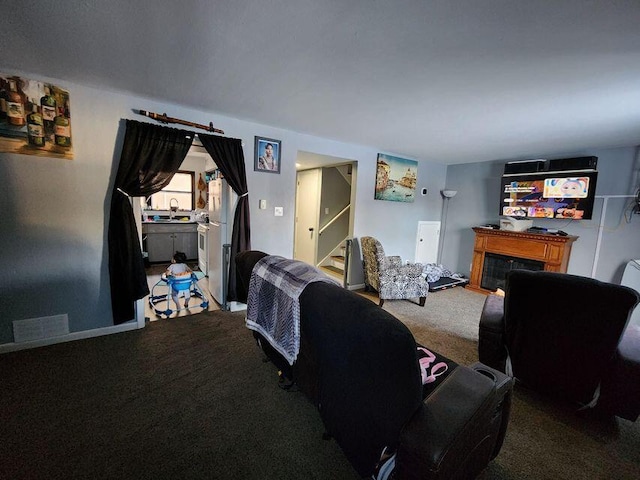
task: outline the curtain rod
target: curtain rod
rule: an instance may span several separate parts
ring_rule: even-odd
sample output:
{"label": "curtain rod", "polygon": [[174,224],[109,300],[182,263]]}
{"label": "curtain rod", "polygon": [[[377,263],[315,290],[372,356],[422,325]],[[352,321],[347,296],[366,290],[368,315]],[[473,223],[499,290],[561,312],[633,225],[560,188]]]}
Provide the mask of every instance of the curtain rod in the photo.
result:
{"label": "curtain rod", "polygon": [[135,113],[154,119],[162,123],[173,123],[180,124],[193,127],[220,134],[224,134],[224,131],[213,127],[213,123],[210,121],[209,126],[166,116],[166,114],[159,114],[142,110],[140,110]]}

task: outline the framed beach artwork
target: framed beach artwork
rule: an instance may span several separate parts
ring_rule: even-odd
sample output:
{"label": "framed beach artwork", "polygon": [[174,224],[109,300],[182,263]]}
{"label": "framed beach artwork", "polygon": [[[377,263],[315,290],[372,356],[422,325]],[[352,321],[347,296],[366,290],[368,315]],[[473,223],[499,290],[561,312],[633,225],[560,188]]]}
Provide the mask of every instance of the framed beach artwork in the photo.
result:
{"label": "framed beach artwork", "polygon": [[73,159],[71,128],[70,97],[67,91],[54,84],[12,75],[0,74],[0,98],[3,108],[0,109],[0,152],[23,154]]}
{"label": "framed beach artwork", "polygon": [[388,155],[378,154],[377,161],[375,192],[374,199],[401,202],[414,202],[417,177],[418,162],[412,160],[404,159]]}
{"label": "framed beach artwork", "polygon": [[281,155],[281,141],[257,136],[255,138],[254,167],[254,171],[258,171],[268,173],[274,173],[279,174],[281,165],[280,161]]}

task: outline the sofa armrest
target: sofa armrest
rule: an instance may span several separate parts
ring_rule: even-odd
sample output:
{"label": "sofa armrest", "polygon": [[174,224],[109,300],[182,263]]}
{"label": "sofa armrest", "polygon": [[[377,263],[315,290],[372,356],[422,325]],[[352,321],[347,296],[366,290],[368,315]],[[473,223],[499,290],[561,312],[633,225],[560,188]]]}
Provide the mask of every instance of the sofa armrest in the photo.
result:
{"label": "sofa armrest", "polygon": [[425,401],[402,431],[396,457],[396,477],[404,480],[466,478],[475,478],[495,456],[501,445],[508,419],[512,381],[507,377],[484,366],[485,371],[476,371],[477,364],[472,368],[461,366],[455,369]]}
{"label": "sofa armrest", "polygon": [[629,325],[622,337],[617,350],[607,374],[603,379],[601,385],[601,393],[597,407],[608,413],[619,416],[633,422],[637,420],[640,415],[640,327],[636,325]]}
{"label": "sofa armrest", "polygon": [[507,357],[507,352],[505,344],[504,303],[504,297],[496,295],[488,295],[485,300],[479,323],[479,336],[478,347],[479,361],[501,372],[505,372],[505,365]]}
{"label": "sofa armrest", "polygon": [[409,263],[398,268],[399,272],[408,276],[408,277],[415,278],[422,277],[424,276],[423,272],[423,268],[422,264],[418,263]]}
{"label": "sofa armrest", "polygon": [[503,332],[504,328],[504,297],[492,294],[491,294],[486,297],[480,319],[480,324],[485,329],[498,332]]}
{"label": "sofa armrest", "polygon": [[259,251],[244,251],[237,254],[235,258],[236,270],[236,283],[238,302],[247,303],[250,279],[253,268],[260,259],[268,255],[269,254]]}
{"label": "sofa armrest", "polygon": [[400,256],[385,256],[384,259],[384,264],[380,266],[384,269],[390,269],[397,268],[402,266],[402,261]]}

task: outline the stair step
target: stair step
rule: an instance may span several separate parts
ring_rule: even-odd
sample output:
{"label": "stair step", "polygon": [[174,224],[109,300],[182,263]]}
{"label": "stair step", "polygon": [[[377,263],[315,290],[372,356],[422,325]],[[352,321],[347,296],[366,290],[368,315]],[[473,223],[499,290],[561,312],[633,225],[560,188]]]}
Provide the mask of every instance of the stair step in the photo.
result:
{"label": "stair step", "polygon": [[327,271],[327,272],[332,274],[334,276],[339,276],[341,279],[345,271],[331,265],[327,265],[325,266],[321,266],[320,268]]}
{"label": "stair step", "polygon": [[340,256],[336,255],[337,256],[331,256],[331,258],[333,261],[340,262],[344,264],[345,260],[345,258],[344,256]]}

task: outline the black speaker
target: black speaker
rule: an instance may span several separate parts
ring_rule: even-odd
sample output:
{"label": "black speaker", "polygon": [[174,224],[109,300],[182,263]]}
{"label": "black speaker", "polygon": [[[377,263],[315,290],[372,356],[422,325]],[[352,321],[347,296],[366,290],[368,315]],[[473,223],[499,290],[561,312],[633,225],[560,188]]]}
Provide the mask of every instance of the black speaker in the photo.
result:
{"label": "black speaker", "polygon": [[532,173],[543,171],[545,170],[546,160],[533,160],[529,161],[525,161],[509,162],[505,164],[504,169],[504,174]]}
{"label": "black speaker", "polygon": [[580,157],[557,159],[549,160],[549,171],[581,170],[596,170],[598,157],[592,156],[587,157]]}

